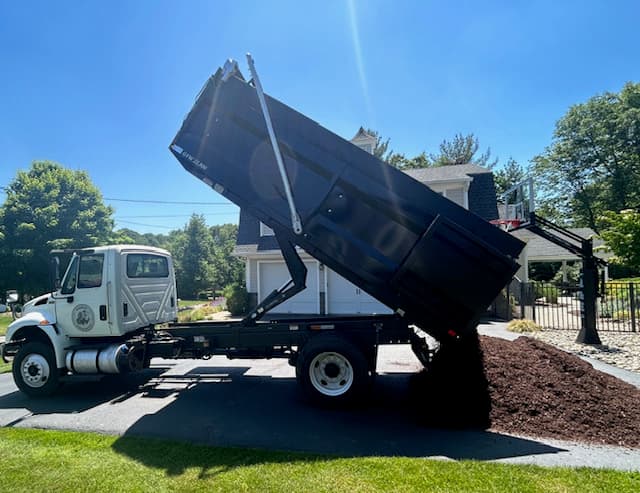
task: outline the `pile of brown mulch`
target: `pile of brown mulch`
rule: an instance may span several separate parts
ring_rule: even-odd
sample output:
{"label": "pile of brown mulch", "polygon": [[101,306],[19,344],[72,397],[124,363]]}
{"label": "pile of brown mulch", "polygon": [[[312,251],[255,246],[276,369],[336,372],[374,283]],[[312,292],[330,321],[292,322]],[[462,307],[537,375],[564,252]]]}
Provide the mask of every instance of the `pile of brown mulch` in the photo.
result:
{"label": "pile of brown mulch", "polygon": [[481,337],[480,344],[484,358],[484,367],[491,404],[490,419],[492,428],[510,433],[633,447],[640,447],[640,390],[612,376],[600,372],[576,356],[539,341],[524,337],[511,341],[488,337]]}
{"label": "pile of brown mulch", "polygon": [[599,371],[577,357],[545,343],[525,337],[510,341],[489,337],[480,337],[442,350],[437,356],[431,369],[416,375],[413,381],[412,403],[422,409],[421,421],[430,426],[489,428],[514,434],[633,447],[640,447],[640,389]]}

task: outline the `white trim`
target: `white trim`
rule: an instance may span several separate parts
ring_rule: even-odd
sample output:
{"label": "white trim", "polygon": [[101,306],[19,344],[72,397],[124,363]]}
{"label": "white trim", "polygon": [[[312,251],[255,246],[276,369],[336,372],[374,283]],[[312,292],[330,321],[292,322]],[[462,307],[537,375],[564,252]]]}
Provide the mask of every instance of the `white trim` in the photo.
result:
{"label": "white trim", "polygon": [[251,284],[250,265],[250,261],[248,258],[245,262],[245,285],[247,293],[253,292],[251,288],[252,288]]}
{"label": "white trim", "polygon": [[[286,264],[283,258],[280,260],[276,259],[268,260],[257,260],[257,291],[258,303],[260,303],[262,299],[261,292],[261,273],[260,264],[265,263],[282,263],[286,269]],[[310,260],[305,260],[302,262],[315,262],[316,266],[316,272],[317,276],[316,281],[317,286],[316,307],[316,314],[320,314],[320,275],[319,268],[320,262],[312,257]]]}
{"label": "white trim", "polygon": [[440,184],[455,183],[470,183],[473,181],[473,177],[467,176],[465,177],[451,178],[431,180],[421,181],[423,180],[416,180],[428,186],[432,184],[436,184],[436,185]]}
{"label": "white trim", "polygon": [[243,257],[257,252],[258,244],[251,244],[249,245],[236,245],[233,250],[231,254],[232,256],[236,256]]}
{"label": "white trim", "polygon": [[[271,250],[259,250],[246,255],[247,258],[258,259],[265,257],[270,257],[273,259],[284,259],[281,250],[277,249],[273,249]],[[310,255],[300,248],[296,246],[296,250],[300,257],[303,259],[315,260],[315,258]]]}
{"label": "white trim", "polygon": [[324,297],[325,301],[324,305],[325,313],[323,314],[327,315],[330,314],[329,308],[328,289],[328,274],[330,269],[325,265],[324,266]]}

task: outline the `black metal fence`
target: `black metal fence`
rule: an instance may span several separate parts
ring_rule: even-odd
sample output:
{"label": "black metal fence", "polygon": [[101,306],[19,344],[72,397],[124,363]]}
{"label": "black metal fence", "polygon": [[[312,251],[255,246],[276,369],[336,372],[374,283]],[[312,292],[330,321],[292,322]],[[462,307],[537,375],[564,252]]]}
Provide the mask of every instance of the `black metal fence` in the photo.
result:
{"label": "black metal fence", "polygon": [[[544,328],[557,329],[580,329],[582,325],[582,287],[576,285],[558,284],[543,282],[530,282],[524,283],[514,279],[503,291],[489,309],[491,315],[504,319],[523,318],[533,320]],[[597,301],[597,312],[596,325],[598,331],[629,332],[640,332],[640,283],[611,281],[605,284]]]}
{"label": "black metal fence", "polygon": [[607,330],[629,332],[638,332],[640,328],[638,328],[640,303],[640,283],[626,282],[607,282],[598,302],[598,313],[597,326],[599,330]]}

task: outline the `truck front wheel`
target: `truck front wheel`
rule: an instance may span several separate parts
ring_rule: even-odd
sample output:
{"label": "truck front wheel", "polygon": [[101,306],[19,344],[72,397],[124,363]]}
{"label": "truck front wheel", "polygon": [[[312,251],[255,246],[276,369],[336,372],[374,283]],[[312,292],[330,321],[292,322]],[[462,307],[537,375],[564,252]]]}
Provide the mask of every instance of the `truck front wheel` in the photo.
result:
{"label": "truck front wheel", "polygon": [[304,345],[298,357],[296,369],[297,380],[305,394],[315,402],[325,404],[351,402],[362,395],[368,386],[370,381],[367,363],[363,354],[356,346],[341,338],[334,336],[316,336]]}
{"label": "truck front wheel", "polygon": [[33,397],[48,396],[55,392],[59,385],[59,372],[57,368],[55,357],[51,347],[41,342],[29,342],[21,347],[14,359],[12,369],[14,380],[19,389],[26,394]]}

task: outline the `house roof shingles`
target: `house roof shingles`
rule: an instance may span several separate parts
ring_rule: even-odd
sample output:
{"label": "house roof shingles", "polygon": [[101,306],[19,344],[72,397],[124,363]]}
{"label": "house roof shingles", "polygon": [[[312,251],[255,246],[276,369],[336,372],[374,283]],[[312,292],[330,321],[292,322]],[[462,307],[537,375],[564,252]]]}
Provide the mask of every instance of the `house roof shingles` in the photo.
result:
{"label": "house roof shingles", "polygon": [[470,176],[484,174],[492,174],[491,170],[483,167],[472,164],[466,164],[464,165],[459,165],[439,166],[424,168],[406,170],[405,173],[417,180],[424,183],[461,179]]}

